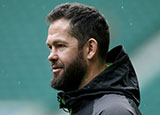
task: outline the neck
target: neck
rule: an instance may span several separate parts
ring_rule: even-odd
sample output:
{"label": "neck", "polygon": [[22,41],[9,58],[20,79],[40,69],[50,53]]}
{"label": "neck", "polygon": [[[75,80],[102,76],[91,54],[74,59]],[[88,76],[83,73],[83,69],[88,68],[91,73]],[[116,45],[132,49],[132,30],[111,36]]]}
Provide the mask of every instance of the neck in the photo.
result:
{"label": "neck", "polygon": [[106,64],[104,63],[103,65],[99,63],[94,63],[90,65],[89,64],[88,70],[85,76],[84,75],[84,80],[83,78],[81,85],[80,83],[79,89],[85,86],[86,85],[100,73],[105,70],[103,69],[106,69]]}

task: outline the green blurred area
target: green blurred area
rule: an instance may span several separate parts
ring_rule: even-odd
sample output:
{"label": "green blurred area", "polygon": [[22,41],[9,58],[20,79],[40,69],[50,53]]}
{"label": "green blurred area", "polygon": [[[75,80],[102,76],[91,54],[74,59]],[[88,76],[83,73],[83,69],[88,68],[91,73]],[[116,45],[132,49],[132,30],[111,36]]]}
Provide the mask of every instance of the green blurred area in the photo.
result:
{"label": "green blurred area", "polygon": [[[56,5],[68,2],[77,2],[96,7],[106,18],[110,26],[111,36],[111,44],[110,49],[114,46],[119,44],[123,44],[129,55],[136,51],[140,47],[144,45],[149,39],[152,35],[160,30],[160,17],[159,13],[160,7],[159,8],[160,1],[158,0],[101,0],[44,0],[0,0],[0,107],[1,107],[1,101],[5,102],[6,101],[26,101],[39,104],[52,113],[57,112],[59,107],[56,97],[56,91],[50,88],[50,80],[52,75],[50,65],[47,59],[49,52],[45,44],[46,39],[47,35],[48,24],[46,22],[46,16]],[[159,89],[159,84],[160,80],[157,76],[155,79],[146,86],[141,89],[141,104],[140,108],[142,112],[146,115],[156,114],[160,112],[158,108],[160,103],[159,98],[160,94]],[[2,110],[1,108],[0,108],[0,115]],[[159,72],[155,75],[158,76]],[[143,81],[140,82],[143,84]]]}

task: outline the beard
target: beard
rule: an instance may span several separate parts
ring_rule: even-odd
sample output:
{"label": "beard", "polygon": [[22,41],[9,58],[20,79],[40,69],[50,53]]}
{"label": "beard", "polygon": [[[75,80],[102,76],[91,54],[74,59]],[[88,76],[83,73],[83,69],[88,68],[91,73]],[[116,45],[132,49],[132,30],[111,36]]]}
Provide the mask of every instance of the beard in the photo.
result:
{"label": "beard", "polygon": [[56,75],[54,75],[52,80],[51,81],[51,87],[57,90],[61,90],[65,92],[69,91],[73,91],[78,89],[87,71],[87,66],[88,68],[86,60],[84,59],[83,52],[81,51],[79,51],[76,57],[77,58],[73,58],[75,59],[69,63],[68,66],[65,67],[63,72],[61,76],[56,77]]}

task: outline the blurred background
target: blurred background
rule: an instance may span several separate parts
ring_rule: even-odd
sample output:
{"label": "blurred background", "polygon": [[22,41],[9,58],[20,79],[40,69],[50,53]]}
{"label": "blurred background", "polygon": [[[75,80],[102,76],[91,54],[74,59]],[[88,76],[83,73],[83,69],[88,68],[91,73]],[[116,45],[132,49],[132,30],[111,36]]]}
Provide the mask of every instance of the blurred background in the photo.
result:
{"label": "blurred background", "polygon": [[122,44],[130,56],[138,76],[141,94],[141,103],[139,107],[143,115],[155,115],[160,113],[159,104],[160,106],[160,90],[159,92],[160,84],[160,76],[159,78],[160,70],[160,55],[159,51],[160,45],[160,15],[159,10],[160,0],[76,0],[78,1],[72,0],[0,0],[0,115],[66,115],[63,110],[59,110],[59,107],[56,96],[57,91],[50,88],[50,81],[52,74],[50,65],[47,59],[49,51],[45,43],[47,36],[47,30],[49,25],[46,22],[46,16],[56,5],[68,2],[77,2],[96,7],[106,18],[110,26],[111,36],[111,44],[110,49],[117,45]]}

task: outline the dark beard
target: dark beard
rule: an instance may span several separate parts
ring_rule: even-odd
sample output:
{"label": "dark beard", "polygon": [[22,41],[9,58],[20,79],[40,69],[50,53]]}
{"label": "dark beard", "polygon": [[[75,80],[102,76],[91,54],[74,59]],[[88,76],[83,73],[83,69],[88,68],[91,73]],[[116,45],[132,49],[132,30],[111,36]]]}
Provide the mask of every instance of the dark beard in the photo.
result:
{"label": "dark beard", "polygon": [[72,91],[77,90],[81,83],[83,78],[87,71],[87,64],[83,56],[82,50],[81,52],[80,50],[76,58],[67,66],[62,75],[60,79],[53,78],[51,82],[51,87],[55,89],[65,91],[65,92],[68,91]]}

